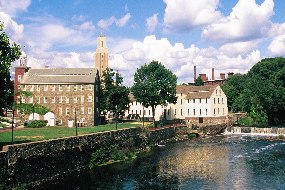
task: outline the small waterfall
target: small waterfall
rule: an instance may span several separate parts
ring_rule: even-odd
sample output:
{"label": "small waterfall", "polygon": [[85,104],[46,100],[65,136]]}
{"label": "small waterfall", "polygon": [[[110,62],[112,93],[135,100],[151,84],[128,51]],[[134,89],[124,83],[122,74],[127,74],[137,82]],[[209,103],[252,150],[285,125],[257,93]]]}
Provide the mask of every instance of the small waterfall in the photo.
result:
{"label": "small waterfall", "polygon": [[226,135],[234,134],[251,135],[259,135],[270,136],[274,136],[285,135],[285,128],[279,128],[275,127],[269,128],[265,128],[247,127],[227,127],[224,133]]}

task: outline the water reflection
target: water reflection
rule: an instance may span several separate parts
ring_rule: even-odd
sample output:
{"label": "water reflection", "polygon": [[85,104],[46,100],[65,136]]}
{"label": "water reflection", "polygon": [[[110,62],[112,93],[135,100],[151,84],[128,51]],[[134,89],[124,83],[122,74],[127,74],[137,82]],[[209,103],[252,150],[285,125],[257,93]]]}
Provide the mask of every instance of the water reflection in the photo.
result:
{"label": "water reflection", "polygon": [[127,189],[153,189],[157,190],[164,189],[260,189],[285,189],[285,142],[268,142],[263,140],[240,136],[234,137],[228,137],[217,137],[205,139],[198,139],[191,141],[168,144],[164,147],[156,149],[150,156],[143,157],[131,163],[119,164],[99,168],[92,172],[66,177],[63,179],[56,180],[40,188],[43,189]]}

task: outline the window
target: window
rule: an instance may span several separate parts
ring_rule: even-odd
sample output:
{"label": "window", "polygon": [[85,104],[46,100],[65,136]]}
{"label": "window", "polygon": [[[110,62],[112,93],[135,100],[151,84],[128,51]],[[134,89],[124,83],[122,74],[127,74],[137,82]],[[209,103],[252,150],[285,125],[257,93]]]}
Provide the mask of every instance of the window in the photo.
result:
{"label": "window", "polygon": [[66,108],[66,115],[69,115],[70,111],[70,109],[68,108]]}
{"label": "window", "polygon": [[182,92],[181,95],[182,97]]}
{"label": "window", "polygon": [[214,110],[214,116],[216,114],[215,111],[215,107]]}
{"label": "window", "polygon": [[29,99],[29,103],[33,103],[33,97],[30,97]]}
{"label": "window", "polygon": [[206,97],[205,101],[206,99],[206,103],[208,103],[208,99]]}
{"label": "window", "polygon": [[[92,102],[92,96],[90,94],[88,97],[88,102]],[[97,102],[98,97],[95,98],[97,98],[96,100]]]}
{"label": "window", "polygon": [[69,103],[69,97],[66,97],[66,103]]}
{"label": "window", "polygon": [[67,85],[66,87],[66,91],[70,91],[70,85]]}
{"label": "window", "polygon": [[81,85],[81,91],[84,91],[84,85]]}
{"label": "window", "polygon": [[220,102],[219,101],[219,97],[218,100],[218,105]]}
{"label": "window", "polygon": [[84,103],[84,96],[81,96],[81,103]]}
{"label": "window", "polygon": [[77,97],[74,97],[74,103],[77,103]]}
{"label": "window", "polygon": [[63,90],[63,86],[61,85],[57,86],[59,87],[59,91],[62,91]]}
{"label": "window", "polygon": [[27,86],[25,85],[24,84],[23,91],[26,91]]}
{"label": "window", "polygon": [[193,109],[193,114],[195,117],[195,109]]}
{"label": "window", "polygon": [[215,97],[214,99],[214,105],[215,103]]}
{"label": "window", "polygon": [[174,109],[174,115],[176,115],[176,109]]}
{"label": "window", "polygon": [[218,90],[216,88],[216,96],[218,94]]}
{"label": "window", "polygon": [[223,110],[222,114],[224,115],[224,107]]}
{"label": "window", "polygon": [[59,103],[63,103],[62,102],[63,99],[61,95],[59,98]]}
{"label": "window", "polygon": [[25,98],[23,97],[21,97],[21,102],[24,103],[25,103]]}
{"label": "window", "polygon": [[20,75],[18,75],[18,82],[21,82],[22,76]]}
{"label": "window", "polygon": [[88,107],[88,114],[92,114],[92,108],[90,107]]}
{"label": "window", "polygon": [[48,85],[44,85],[44,91],[48,91]]}
{"label": "window", "polygon": [[188,98],[188,102],[189,104],[189,100]]}
{"label": "window", "polygon": [[30,91],[33,91],[34,85],[30,85]]}
{"label": "window", "polygon": [[62,108],[60,107],[57,109],[59,110],[59,114],[62,115]]}
{"label": "window", "polygon": [[189,108],[187,111],[188,111],[188,117],[190,113],[190,112]]}
{"label": "window", "polygon": [[218,109],[218,115],[219,113],[219,107]]}
{"label": "window", "polygon": [[83,114],[84,114],[84,107],[83,107],[80,109],[80,113]]}
{"label": "window", "polygon": [[200,108],[200,115],[202,115],[202,110]]}
{"label": "window", "polygon": [[137,111],[136,109],[136,113],[137,115]]}
{"label": "window", "polygon": [[224,99],[222,97],[222,104],[224,104]]}
{"label": "window", "polygon": [[[93,89],[91,84],[88,85],[88,90],[92,90]],[[96,85],[96,91],[98,91],[98,85]]]}
{"label": "window", "polygon": [[195,103],[195,99],[193,99],[193,103]]}
{"label": "window", "polygon": [[183,116],[183,109],[181,109],[181,116]]}
{"label": "window", "polygon": [[37,103],[40,103],[40,97],[36,97],[37,99]]}
{"label": "window", "polygon": [[182,104],[182,98],[180,101],[180,104]]}
{"label": "window", "polygon": [[52,103],[55,103],[55,97],[52,98]]}
{"label": "window", "polygon": [[149,115],[151,115],[151,111],[149,109]]}
{"label": "window", "polygon": [[77,91],[77,85],[74,85],[73,88],[74,91]]}
{"label": "window", "polygon": [[221,95],[221,90],[219,90],[219,95]]}
{"label": "window", "polygon": [[47,103],[47,97],[44,97],[44,103]]}
{"label": "window", "polygon": [[55,91],[56,87],[54,84],[51,88],[52,88],[52,91]]}
{"label": "window", "polygon": [[40,85],[37,85],[37,91],[40,91]]}
{"label": "window", "polygon": [[201,103],[201,98],[199,98],[199,103]]}
{"label": "window", "polygon": [[206,116],[207,114],[207,108],[206,110]]}
{"label": "window", "polygon": [[141,109],[139,113],[141,116]]}

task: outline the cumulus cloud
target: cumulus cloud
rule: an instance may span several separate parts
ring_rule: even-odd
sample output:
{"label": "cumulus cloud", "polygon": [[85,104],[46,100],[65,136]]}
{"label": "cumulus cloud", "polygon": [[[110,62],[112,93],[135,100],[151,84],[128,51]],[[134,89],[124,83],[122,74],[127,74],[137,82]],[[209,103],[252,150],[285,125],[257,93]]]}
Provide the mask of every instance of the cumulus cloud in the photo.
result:
{"label": "cumulus cloud", "polygon": [[10,16],[2,12],[0,12],[0,21],[4,23],[4,30],[10,38],[10,40],[17,42],[23,37],[24,26],[21,24],[19,24],[13,20]]}
{"label": "cumulus cloud", "polygon": [[30,4],[31,4],[31,0],[0,0],[0,11],[3,12],[4,12],[12,17],[16,16],[19,12],[26,11]]}
{"label": "cumulus cloud", "polygon": [[273,0],[266,0],[260,5],[256,4],[256,0],[239,0],[228,17],[223,17],[218,21],[208,26],[203,30],[202,35],[203,39],[212,40],[220,42],[248,41],[261,38],[266,37],[270,31],[271,25],[270,17],[274,14],[273,10],[274,4]]}
{"label": "cumulus cloud", "polygon": [[150,33],[154,32],[156,27],[158,23],[158,13],[157,13],[152,16],[148,18],[147,17],[146,23],[147,31]]}
{"label": "cumulus cloud", "polygon": [[269,44],[268,49],[271,55],[274,56],[285,56],[285,33],[283,34],[278,36],[274,38],[270,45]]}
{"label": "cumulus cloud", "polygon": [[[122,73],[126,84],[130,86],[133,82],[133,76],[137,68],[146,63],[150,63],[153,59],[159,61],[178,76],[178,83],[187,82],[193,82],[193,66],[196,65],[199,73],[205,73],[210,77],[212,67],[214,67],[217,74],[221,72],[226,72],[245,73],[256,63],[261,60],[260,52],[252,47],[251,50],[247,50],[244,52],[240,51],[240,55],[234,55],[227,51],[222,52],[218,49],[212,47],[206,48],[200,48],[195,45],[191,45],[189,48],[180,43],[172,45],[167,38],[158,39],[153,35],[149,36],[146,36],[143,41],[137,41],[128,49],[119,53],[110,54],[109,66],[114,69]],[[238,44],[232,44],[232,47],[240,48]],[[225,50],[226,46],[219,48]],[[227,47],[231,47],[229,43]]]}
{"label": "cumulus cloud", "polygon": [[178,0],[172,1],[174,0],[163,0],[166,4],[164,19],[164,24],[166,29],[171,31],[178,32],[186,32],[191,30],[196,27],[199,27],[207,25],[215,21],[221,17],[221,13],[215,9],[218,7],[219,0]]}
{"label": "cumulus cloud", "polygon": [[95,26],[94,25],[91,21],[87,21],[83,23],[79,26],[80,30],[95,30]]}
{"label": "cumulus cloud", "polygon": [[255,41],[241,42],[228,43],[223,45],[219,48],[220,53],[223,54],[232,56],[245,55],[252,51],[258,47],[259,42],[260,41],[256,40]]}
{"label": "cumulus cloud", "polygon": [[125,26],[127,24],[131,17],[131,15],[132,14],[128,13],[119,19],[117,19],[117,18],[113,16],[107,19],[103,19],[99,20],[100,21],[96,24],[101,28],[104,29],[108,29],[109,27],[115,23],[117,25],[115,26],[121,27]]}

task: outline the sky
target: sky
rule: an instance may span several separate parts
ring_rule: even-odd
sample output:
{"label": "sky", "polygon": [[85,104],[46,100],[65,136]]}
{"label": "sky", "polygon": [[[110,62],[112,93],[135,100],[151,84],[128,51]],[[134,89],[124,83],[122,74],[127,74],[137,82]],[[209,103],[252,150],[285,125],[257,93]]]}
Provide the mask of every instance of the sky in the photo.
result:
{"label": "sky", "polygon": [[138,1],[130,0],[0,0],[0,21],[4,22],[4,30],[12,42],[16,42],[27,55],[29,67],[38,68],[47,66],[52,67],[95,67],[95,60],[94,55],[97,45],[97,37],[101,34],[106,35],[109,54],[109,67],[121,73],[124,78],[124,85],[132,86],[134,74],[139,67],[154,60],[161,62],[167,68],[177,75],[179,84],[193,82],[193,68],[196,64],[198,73],[206,73],[211,79],[211,68],[215,68],[215,78],[219,78],[219,73],[226,73],[231,72],[244,74],[255,64],[264,58],[285,56],[285,0],[279,0],[151,0]]}

